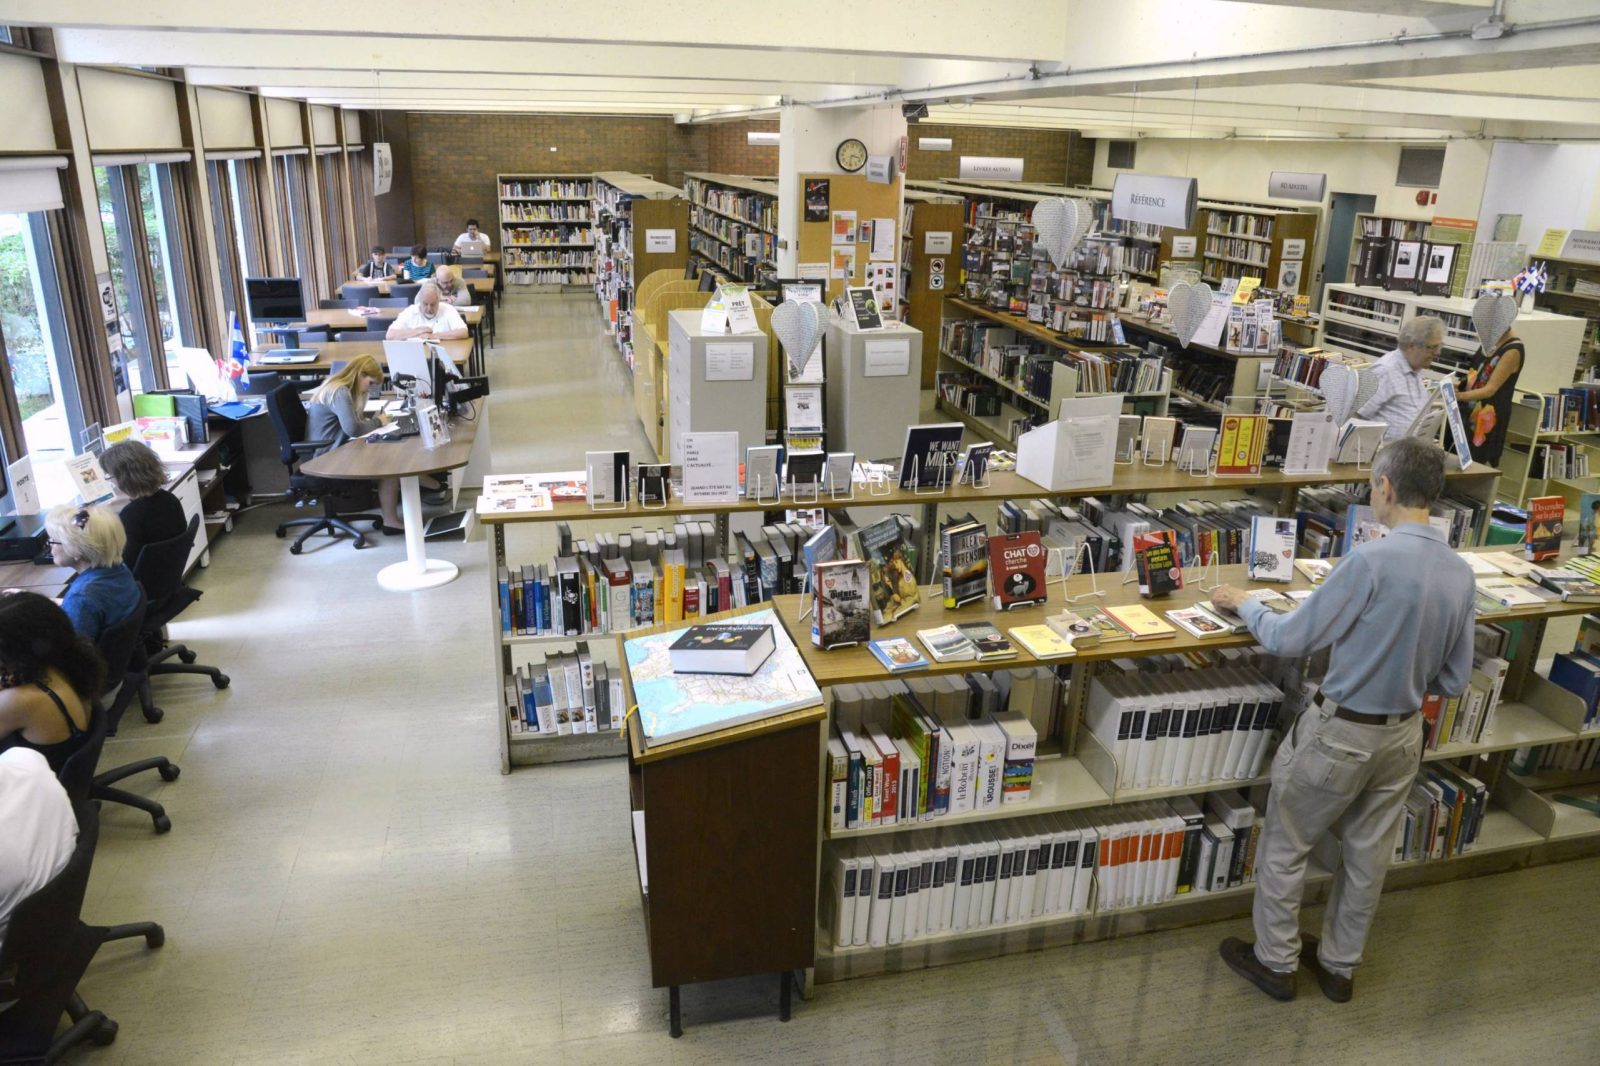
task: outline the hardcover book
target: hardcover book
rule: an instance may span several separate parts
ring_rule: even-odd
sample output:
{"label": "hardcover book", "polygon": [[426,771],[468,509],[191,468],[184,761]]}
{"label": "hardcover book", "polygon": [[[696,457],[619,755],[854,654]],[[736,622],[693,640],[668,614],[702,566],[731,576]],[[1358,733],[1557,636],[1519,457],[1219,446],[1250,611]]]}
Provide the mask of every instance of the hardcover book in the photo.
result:
{"label": "hardcover book", "polygon": [[920,602],[920,592],[916,578],[915,551],[908,539],[908,531],[896,517],[892,515],[860,530],[859,537],[862,553],[868,565],[871,584],[871,603],[874,624],[885,625],[916,608]]}
{"label": "hardcover book", "polygon": [[954,483],[957,463],[964,427],[962,423],[944,423],[908,426],[899,472],[899,487],[906,489],[935,486]]}
{"label": "hardcover book", "polygon": [[869,575],[867,563],[857,560],[835,560],[816,563],[815,578],[815,609],[818,627],[817,642],[822,649],[827,649],[866,642],[870,636]]}
{"label": "hardcover book", "polygon": [[1011,658],[1016,656],[1016,649],[997,627],[988,622],[959,623],[957,627],[975,646],[977,660],[984,661]]}
{"label": "hardcover book", "polygon": [[868,649],[892,674],[928,667],[928,661],[909,640],[897,637],[869,641]]}
{"label": "hardcover book", "polygon": [[1526,531],[1524,539],[1527,558],[1535,562],[1554,558],[1559,555],[1563,531],[1565,500],[1562,496],[1543,496],[1530,499]]}
{"label": "hardcover book", "polygon": [[1025,531],[1012,534],[996,534],[988,538],[987,546],[992,587],[992,601],[995,608],[1001,610],[1046,602],[1048,598],[1046,574],[1047,556],[1038,531]]}
{"label": "hardcover book", "polygon": [[748,676],[756,672],[774,650],[773,626],[769,624],[720,623],[696,625],[682,632],[668,649],[674,671],[678,673],[712,673]]}
{"label": "hardcover book", "polygon": [[1071,643],[1075,649],[1097,645],[1102,640],[1102,632],[1093,622],[1069,610],[1063,610],[1046,618],[1046,625]]}
{"label": "hardcover book", "polygon": [[940,548],[943,561],[943,605],[948,609],[957,608],[982,599],[987,592],[988,556],[986,548],[987,527],[969,515],[962,519],[952,519],[940,531]]}
{"label": "hardcover book", "polygon": [[1249,575],[1251,580],[1290,582],[1294,576],[1294,556],[1296,523],[1294,519],[1258,515],[1251,518],[1249,553]]}
{"label": "hardcover book", "polygon": [[1175,546],[1165,540],[1136,549],[1140,594],[1148,598],[1159,598],[1164,597],[1182,588],[1182,571]]}

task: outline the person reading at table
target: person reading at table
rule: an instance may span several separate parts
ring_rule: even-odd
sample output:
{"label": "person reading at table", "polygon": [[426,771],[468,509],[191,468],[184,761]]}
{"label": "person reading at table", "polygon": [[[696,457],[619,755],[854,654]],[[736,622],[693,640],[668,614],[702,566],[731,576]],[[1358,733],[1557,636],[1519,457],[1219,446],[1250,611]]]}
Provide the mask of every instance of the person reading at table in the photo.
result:
{"label": "person reading at table", "polygon": [[57,772],[87,739],[92,705],[101,690],[105,667],[91,640],[76,630],[63,608],[44,595],[20,590],[0,597],[0,751],[16,748],[33,749],[44,756],[52,770]]}
{"label": "person reading at table", "polygon": [[122,556],[126,540],[121,519],[106,508],[95,506],[79,508],[66,504],[52,509],[45,518],[54,564],[75,570],[61,604],[76,630],[96,642],[106,630],[127,618],[137,607],[142,592]]}
{"label": "person reading at table", "polygon": [[439,290],[443,302],[456,307],[471,306],[473,301],[472,292],[464,280],[458,277],[451,266],[445,265],[438,268],[432,280]]}
{"label": "person reading at table", "polygon": [[[311,395],[307,410],[307,440],[329,442],[315,454],[325,454],[352,439],[370,432],[383,424],[383,415],[368,418],[361,413],[371,386],[382,382],[383,372],[372,355],[359,355],[323,381]],[[399,484],[396,478],[383,478],[376,481],[382,519],[382,532],[390,535],[403,534],[404,526],[398,510]]]}
{"label": "person reading at table", "polygon": [[468,335],[468,328],[458,311],[442,299],[440,289],[431,282],[425,282],[418,292],[412,305],[404,309],[386,331],[386,340],[420,339],[433,340],[465,339]]}
{"label": "person reading at table", "polygon": [[397,279],[406,283],[426,280],[432,277],[436,268],[428,259],[426,245],[419,244],[413,247],[410,258],[401,263],[396,272]]}
{"label": "person reading at table", "polygon": [[489,237],[479,229],[478,219],[468,218],[466,225],[466,231],[459,235],[453,242],[453,248],[459,253],[462,249],[462,245],[471,242],[477,242],[481,244],[485,253],[489,251],[491,246]]}
{"label": "person reading at table", "polygon": [[101,465],[119,493],[130,500],[119,513],[126,539],[122,559],[130,568],[135,565],[144,546],[149,543],[168,540],[184,534],[188,520],[178,499],[164,487],[168,479],[166,467],[154,450],[140,440],[126,440],[107,448],[100,457]]}
{"label": "person reading at table", "polygon": [[352,275],[353,280],[376,282],[390,277],[392,273],[388,265],[386,250],[382,245],[375,245],[370,250],[369,259],[357,267]]}

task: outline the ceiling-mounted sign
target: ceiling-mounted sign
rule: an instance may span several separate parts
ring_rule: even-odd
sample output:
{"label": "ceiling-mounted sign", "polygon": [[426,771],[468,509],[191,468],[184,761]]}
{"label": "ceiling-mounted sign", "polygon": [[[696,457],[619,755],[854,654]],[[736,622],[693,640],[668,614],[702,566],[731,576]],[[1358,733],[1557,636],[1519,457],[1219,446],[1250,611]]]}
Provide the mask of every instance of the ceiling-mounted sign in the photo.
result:
{"label": "ceiling-mounted sign", "polygon": [[948,152],[953,150],[953,138],[929,137],[918,137],[918,150]]}
{"label": "ceiling-mounted sign", "polygon": [[1269,198],[1320,202],[1324,199],[1327,181],[1326,173],[1309,173],[1274,171],[1269,175],[1269,185],[1267,194]]}
{"label": "ceiling-mounted sign", "polygon": [[1561,254],[1563,258],[1573,259],[1588,262],[1600,262],[1600,232],[1594,231],[1573,230],[1568,234]]}
{"label": "ceiling-mounted sign", "polygon": [[393,160],[391,148],[389,142],[376,142],[374,146],[374,163],[373,167],[374,195],[384,195],[390,190],[393,174]]}
{"label": "ceiling-mounted sign", "polygon": [[864,172],[867,180],[875,183],[888,184],[893,181],[895,173],[894,157],[890,155],[870,155]]}
{"label": "ceiling-mounted sign", "polygon": [[1116,178],[1112,194],[1112,215],[1114,219],[1186,229],[1193,224],[1197,197],[1197,182],[1194,178],[1128,173],[1119,173]]}
{"label": "ceiling-mounted sign", "polygon": [[776,131],[747,131],[747,146],[776,146],[780,144],[780,133]]}
{"label": "ceiling-mounted sign", "polygon": [[1023,177],[1024,162],[1023,158],[961,156],[959,163],[959,180],[1009,180],[1020,181]]}

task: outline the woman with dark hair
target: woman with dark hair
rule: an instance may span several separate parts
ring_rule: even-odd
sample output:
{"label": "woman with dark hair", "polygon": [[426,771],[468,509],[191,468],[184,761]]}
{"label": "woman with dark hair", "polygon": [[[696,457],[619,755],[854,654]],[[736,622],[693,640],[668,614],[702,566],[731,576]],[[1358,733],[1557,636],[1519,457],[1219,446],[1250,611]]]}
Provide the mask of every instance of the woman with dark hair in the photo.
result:
{"label": "woman with dark hair", "polygon": [[55,772],[86,741],[92,706],[101,691],[105,667],[93,643],[76,631],[68,615],[51,599],[33,592],[17,592],[0,596],[0,750],[23,746],[41,752]]}
{"label": "woman with dark hair", "polygon": [[130,499],[119,514],[126,537],[122,560],[130,569],[134,566],[145,544],[169,540],[183,534],[188,526],[181,502],[166,487],[167,471],[159,456],[143,441],[127,440],[105,449],[100,458],[101,465],[119,493]]}

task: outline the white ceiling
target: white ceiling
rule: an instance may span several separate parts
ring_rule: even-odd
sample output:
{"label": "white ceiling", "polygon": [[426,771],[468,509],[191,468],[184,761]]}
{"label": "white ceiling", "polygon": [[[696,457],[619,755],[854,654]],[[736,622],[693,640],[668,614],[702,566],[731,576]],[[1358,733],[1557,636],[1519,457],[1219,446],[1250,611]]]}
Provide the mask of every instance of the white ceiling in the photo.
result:
{"label": "white ceiling", "polygon": [[989,4],[928,0],[915,5],[867,0],[817,0],[793,9],[709,7],[700,0],[539,0],[446,0],[409,6],[333,4],[315,0],[244,4],[199,0],[6,0],[8,24],[55,26],[62,59],[87,64],[181,67],[195,83],[234,86],[340,106],[413,110],[670,114],[704,122],[769,113],[784,99],[835,107],[886,100],[926,101],[933,122],[1071,128],[1102,136],[1436,139],[1451,137],[1600,140],[1600,0],[1257,0],[1007,0]]}

